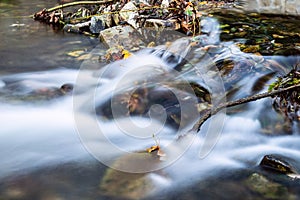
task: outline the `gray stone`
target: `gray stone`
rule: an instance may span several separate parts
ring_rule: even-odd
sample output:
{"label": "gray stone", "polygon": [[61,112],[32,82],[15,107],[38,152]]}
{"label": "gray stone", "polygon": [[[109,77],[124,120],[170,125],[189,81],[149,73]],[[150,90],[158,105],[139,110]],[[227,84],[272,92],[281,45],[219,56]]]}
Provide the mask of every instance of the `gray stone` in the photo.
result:
{"label": "gray stone", "polygon": [[[112,27],[113,23],[112,18],[112,14],[104,14],[102,15],[105,23],[107,27]],[[104,9],[104,13],[110,13],[111,11],[110,7],[108,7]]]}
{"label": "gray stone", "polygon": [[84,29],[89,27],[90,26],[90,22],[88,22],[90,21],[76,24],[66,24],[63,29],[64,31],[72,33],[82,33]]}
{"label": "gray stone", "polygon": [[90,31],[95,34],[101,33],[99,32],[105,29],[105,23],[102,16],[93,16],[91,19]]}
{"label": "gray stone", "polygon": [[135,6],[133,2],[132,3],[131,1],[126,4],[125,5],[121,10],[120,13],[120,17],[129,24],[135,28],[138,28],[138,23],[137,25],[136,19],[139,15],[137,11],[138,10],[136,6]]}

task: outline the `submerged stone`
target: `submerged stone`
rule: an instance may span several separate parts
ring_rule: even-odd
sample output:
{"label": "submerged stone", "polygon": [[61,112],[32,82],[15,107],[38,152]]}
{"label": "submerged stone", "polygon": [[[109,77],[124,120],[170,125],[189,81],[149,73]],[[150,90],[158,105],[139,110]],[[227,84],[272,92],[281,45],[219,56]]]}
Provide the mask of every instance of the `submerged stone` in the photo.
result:
{"label": "submerged stone", "polygon": [[253,173],[245,182],[247,187],[252,191],[259,194],[260,195],[264,198],[267,199],[277,199],[275,200],[287,199],[292,200],[297,198],[293,195],[294,194],[289,193],[288,189],[282,185],[278,183],[273,182],[269,180],[265,177],[264,176],[257,173]]}
{"label": "submerged stone", "polygon": [[60,87],[49,86],[43,85],[37,85],[37,83],[33,82],[27,80],[27,81],[23,80],[25,81],[18,81],[10,83],[5,83],[4,87],[0,88],[0,93],[1,99],[15,103],[19,103],[26,102],[33,103],[46,101],[54,99],[68,95],[72,93],[73,89],[73,84],[68,83],[64,84]]}
{"label": "submerged stone", "polygon": [[[115,161],[110,168],[107,169],[100,183],[100,189],[102,193],[108,196],[120,198],[125,199],[142,199],[146,197],[154,191],[159,188],[157,183],[155,183],[155,177],[159,177],[163,179],[168,180],[168,178],[163,175],[156,172],[146,172],[138,173],[142,169],[151,171],[151,169],[161,162],[159,159],[159,157],[151,153],[145,151],[143,152],[133,153],[128,155],[122,156]],[[132,171],[132,170],[137,169],[137,173],[131,173],[117,170],[113,168],[120,168],[122,165],[125,169],[127,168]]]}

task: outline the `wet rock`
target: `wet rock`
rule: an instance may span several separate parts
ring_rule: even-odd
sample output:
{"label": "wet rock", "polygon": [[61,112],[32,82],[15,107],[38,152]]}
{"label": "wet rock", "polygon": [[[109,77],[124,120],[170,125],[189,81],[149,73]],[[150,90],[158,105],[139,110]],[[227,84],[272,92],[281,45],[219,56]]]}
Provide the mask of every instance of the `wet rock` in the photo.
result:
{"label": "wet rock", "polygon": [[[152,153],[144,152],[139,152],[128,155],[122,156],[115,161],[111,167],[107,169],[100,183],[100,187],[101,193],[111,197],[115,197],[124,199],[143,199],[156,190],[159,189],[159,184],[155,182],[155,177],[159,177],[167,181],[169,181],[167,177],[159,172],[149,172],[137,173],[142,170],[145,171],[152,169],[160,162],[158,156],[153,155]],[[130,173],[116,170],[113,168],[119,168],[122,166],[126,171],[126,168],[132,171],[137,170],[136,173]]]}
{"label": "wet rock", "polygon": [[73,90],[73,84],[68,83],[64,84],[60,87],[56,87],[44,85],[39,85],[39,83],[32,81],[27,80],[27,81],[23,80],[23,81],[8,83],[2,88],[1,87],[0,94],[1,98],[6,101],[6,100],[14,103],[27,102],[40,102],[57,98],[62,97],[62,96],[71,94]]}
{"label": "wet rock", "polygon": [[63,96],[71,94],[73,90],[73,85],[71,84],[65,84],[58,88],[53,87],[51,88],[41,88],[37,89],[26,95],[20,96],[19,97],[21,100],[26,101],[32,102],[50,100],[55,99]]}
{"label": "wet rock", "polygon": [[[166,83],[163,85],[152,86],[154,85],[137,87],[132,90],[124,92],[124,91],[107,100],[104,104],[100,105],[96,108],[96,113],[108,119],[112,119],[116,117],[125,117],[129,115],[134,116],[139,116],[147,118],[149,117],[149,113],[151,113],[151,118],[160,121],[165,121],[167,125],[175,129],[189,125],[199,114],[203,113],[210,108],[211,99],[209,91],[196,82],[193,83],[175,82],[173,83]],[[115,116],[116,114],[112,112],[112,108],[123,111],[119,116]],[[189,115],[183,113],[181,109],[190,109],[197,112],[189,112]],[[153,109],[153,105],[159,105],[163,107],[164,111],[161,109]],[[165,114],[166,114],[166,119],[162,119]]]}
{"label": "wet rock", "polygon": [[94,16],[91,18],[90,31],[94,34],[99,34],[100,32],[101,31],[105,29],[105,24],[103,18],[103,16]]}
{"label": "wet rock", "polygon": [[60,87],[60,91],[64,94],[68,94],[72,92],[74,87],[73,84],[67,83],[68,84],[64,84]]}
{"label": "wet rock", "polygon": [[121,172],[116,170],[110,169],[109,169],[102,180],[100,185],[100,189],[103,194],[120,198],[133,199],[139,199],[143,198],[150,192],[153,187],[153,183],[149,180],[145,174],[137,174]]}
{"label": "wet rock", "polygon": [[281,157],[277,155],[265,155],[259,165],[263,168],[265,169],[274,171],[285,174],[297,174],[297,172],[294,168],[293,166],[292,166],[286,161]]}
{"label": "wet rock", "polygon": [[136,50],[146,46],[142,40],[141,39],[141,35],[135,30],[132,27],[119,25],[111,28],[106,29],[102,31],[101,31],[99,36],[101,41],[102,41],[110,48],[114,47],[115,46],[122,46],[124,49],[129,50],[135,49]]}
{"label": "wet rock", "polygon": [[83,33],[85,31],[89,31],[90,22],[82,22],[84,23],[72,24],[66,24],[63,28],[64,31],[71,33]]}
{"label": "wet rock", "polygon": [[64,84],[59,88],[51,87],[53,88],[40,88],[33,91],[28,95],[32,96],[36,96],[35,95],[38,97],[39,96],[45,96],[45,98],[51,98],[58,97],[63,95],[72,93],[73,89],[73,84],[67,83],[68,84]]}
{"label": "wet rock", "polygon": [[257,173],[253,173],[245,182],[246,186],[252,191],[262,196],[263,198],[268,199],[274,199],[279,200],[284,199],[288,199],[292,200],[297,198],[293,194],[289,193],[288,189],[282,185],[278,183],[273,182],[269,180],[265,177],[264,176]]}
{"label": "wet rock", "polygon": [[236,58],[221,59],[216,62],[216,65],[220,71],[220,73],[222,77],[224,82],[225,88],[230,88],[234,87],[235,84],[243,79],[246,75],[248,76],[255,73],[255,68],[256,62],[250,59],[246,59],[241,57],[238,57],[241,59],[237,60],[238,56],[234,57]]}
{"label": "wet rock", "polygon": [[12,176],[5,178],[2,177],[0,181],[0,199],[2,200],[6,199],[15,200],[36,199],[51,200],[84,199],[107,199],[106,197],[98,192],[99,177],[102,177],[105,169],[106,168],[96,161],[87,159],[80,162],[71,162],[54,165],[49,164],[48,166],[38,167],[32,169],[28,172],[27,170],[17,172]]}

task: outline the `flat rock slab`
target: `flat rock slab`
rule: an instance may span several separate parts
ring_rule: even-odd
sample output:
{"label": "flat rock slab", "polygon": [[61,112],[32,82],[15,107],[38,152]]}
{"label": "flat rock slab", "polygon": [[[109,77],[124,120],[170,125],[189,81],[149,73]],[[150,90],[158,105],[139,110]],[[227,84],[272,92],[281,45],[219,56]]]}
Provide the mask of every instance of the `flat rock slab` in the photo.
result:
{"label": "flat rock slab", "polygon": [[99,39],[109,47],[107,48],[112,48],[117,46],[121,46],[125,49],[131,51],[135,51],[137,50],[145,47],[145,43],[141,40],[142,36],[134,29],[130,26],[123,26],[119,25],[121,26],[117,26],[110,28],[106,29],[100,32]]}

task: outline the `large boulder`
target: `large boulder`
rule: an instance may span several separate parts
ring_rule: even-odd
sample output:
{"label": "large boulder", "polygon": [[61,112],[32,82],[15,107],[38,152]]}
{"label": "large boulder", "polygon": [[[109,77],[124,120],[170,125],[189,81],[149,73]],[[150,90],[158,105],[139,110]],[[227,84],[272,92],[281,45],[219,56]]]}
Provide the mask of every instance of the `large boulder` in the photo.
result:
{"label": "large boulder", "polygon": [[117,46],[121,46],[125,49],[130,50],[134,49],[136,50],[142,48],[140,47],[145,47],[145,45],[141,38],[140,34],[134,29],[130,26],[126,26],[120,25],[110,28],[106,29],[102,31],[101,31],[99,36],[101,41],[105,44],[110,48]]}

